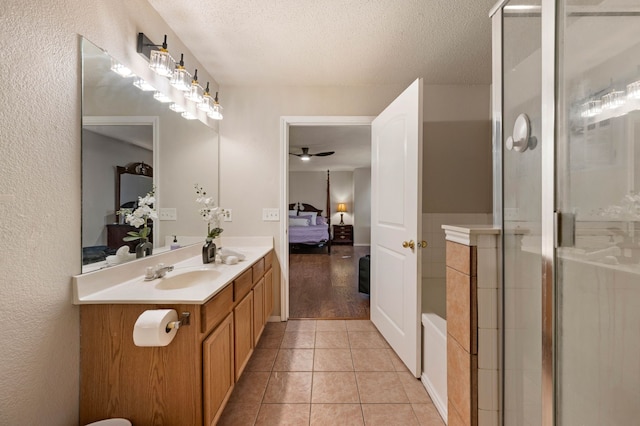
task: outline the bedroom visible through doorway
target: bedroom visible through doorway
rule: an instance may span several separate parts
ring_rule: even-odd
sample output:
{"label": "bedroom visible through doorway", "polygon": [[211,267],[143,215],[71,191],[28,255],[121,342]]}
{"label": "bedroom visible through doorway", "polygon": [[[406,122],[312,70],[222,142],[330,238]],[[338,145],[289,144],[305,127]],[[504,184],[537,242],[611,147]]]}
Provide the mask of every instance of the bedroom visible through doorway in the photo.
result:
{"label": "bedroom visible through doorway", "polygon": [[286,125],[286,178],[285,193],[288,211],[286,227],[286,248],[289,253],[283,302],[287,309],[287,318],[358,319],[369,319],[369,297],[368,292],[370,240],[371,182],[371,142],[370,117],[291,117],[304,122]]}

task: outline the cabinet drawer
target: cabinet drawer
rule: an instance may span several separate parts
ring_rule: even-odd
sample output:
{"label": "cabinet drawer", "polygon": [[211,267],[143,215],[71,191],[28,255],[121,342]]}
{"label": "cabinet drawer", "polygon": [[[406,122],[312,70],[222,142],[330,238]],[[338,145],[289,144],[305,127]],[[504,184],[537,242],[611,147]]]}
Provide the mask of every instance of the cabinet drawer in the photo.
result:
{"label": "cabinet drawer", "polygon": [[265,259],[261,257],[252,267],[253,275],[253,279],[255,283],[256,282],[263,276],[265,269]]}
{"label": "cabinet drawer", "polygon": [[233,285],[227,285],[222,291],[215,296],[202,307],[201,315],[202,319],[201,332],[206,333],[221,321],[231,311],[233,304]]}
{"label": "cabinet drawer", "polygon": [[235,302],[243,298],[251,289],[253,285],[252,273],[252,269],[248,269],[237,278],[234,280],[233,287],[233,301]]}

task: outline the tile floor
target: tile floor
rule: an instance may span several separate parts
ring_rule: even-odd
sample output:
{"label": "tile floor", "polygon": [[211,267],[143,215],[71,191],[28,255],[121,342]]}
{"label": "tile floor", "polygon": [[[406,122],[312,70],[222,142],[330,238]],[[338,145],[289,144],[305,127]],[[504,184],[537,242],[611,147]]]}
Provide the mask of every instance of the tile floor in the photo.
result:
{"label": "tile floor", "polygon": [[292,320],[287,323],[268,323],[261,339],[233,392],[218,424],[235,426],[250,425],[403,425],[417,425],[440,426],[444,424],[421,382],[409,372],[369,320]]}

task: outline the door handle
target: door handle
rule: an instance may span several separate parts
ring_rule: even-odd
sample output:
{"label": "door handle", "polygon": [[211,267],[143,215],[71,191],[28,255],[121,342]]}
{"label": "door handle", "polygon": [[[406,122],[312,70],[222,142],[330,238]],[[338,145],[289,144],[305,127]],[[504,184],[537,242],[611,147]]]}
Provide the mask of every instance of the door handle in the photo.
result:
{"label": "door handle", "polygon": [[417,244],[417,247],[420,248],[426,248],[428,244],[427,243],[425,240],[423,240]]}
{"label": "door handle", "polygon": [[415,242],[412,240],[408,241],[404,241],[402,244],[403,248],[407,248],[414,249],[415,247]]}

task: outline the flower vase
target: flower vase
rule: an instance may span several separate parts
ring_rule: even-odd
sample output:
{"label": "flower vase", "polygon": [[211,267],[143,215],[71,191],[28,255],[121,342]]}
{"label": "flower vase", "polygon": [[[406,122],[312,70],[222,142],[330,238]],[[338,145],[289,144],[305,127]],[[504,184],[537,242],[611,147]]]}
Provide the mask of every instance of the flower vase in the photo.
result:
{"label": "flower vase", "polygon": [[136,254],[136,258],[140,258],[145,257],[152,254],[153,248],[153,244],[149,242],[147,238],[140,238],[140,242],[137,245],[135,249]]}
{"label": "flower vase", "polygon": [[216,248],[215,244],[211,238],[206,238],[206,241],[202,249],[202,259],[204,264],[211,263],[215,261]]}

